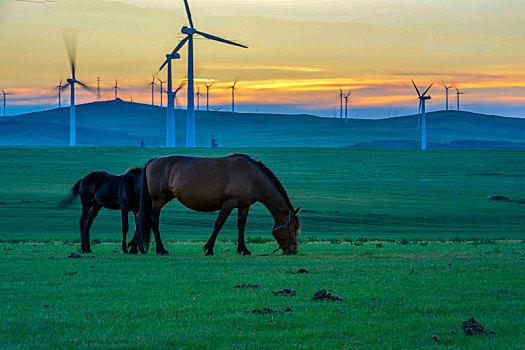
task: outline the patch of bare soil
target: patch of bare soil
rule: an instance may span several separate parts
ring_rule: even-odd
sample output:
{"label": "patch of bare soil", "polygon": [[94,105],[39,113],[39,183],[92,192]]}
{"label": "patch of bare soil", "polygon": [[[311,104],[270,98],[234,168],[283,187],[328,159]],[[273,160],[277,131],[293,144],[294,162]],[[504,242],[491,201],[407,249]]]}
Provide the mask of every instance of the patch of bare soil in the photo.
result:
{"label": "patch of bare soil", "polygon": [[290,271],[292,270],[286,271],[286,273],[295,274],[301,274],[305,273],[308,274],[309,272],[308,270],[304,268],[300,268],[299,270],[295,271]]}
{"label": "patch of bare soil", "polygon": [[274,291],[273,294],[277,296],[277,295],[292,296],[296,296],[296,291],[293,289],[285,288],[282,290],[278,291]]}
{"label": "patch of bare soil", "polygon": [[257,309],[257,308],[250,311],[246,311],[246,313],[268,314],[282,313],[285,312],[290,313],[294,311],[289,307],[283,310],[285,311],[278,310],[274,310],[270,308],[265,307],[263,310]]}
{"label": "patch of bare soil", "polygon": [[496,332],[493,330],[485,331],[484,327],[478,322],[473,318],[469,319],[471,320],[463,321],[462,324],[462,330],[465,335],[484,334],[492,334]]}
{"label": "patch of bare soil", "polygon": [[323,289],[316,292],[313,297],[312,300],[319,300],[338,301],[343,301],[343,298],[339,296],[335,295],[333,295],[330,293],[325,290],[327,289]]}
{"label": "patch of bare soil", "polygon": [[251,288],[256,289],[262,287],[258,284],[253,285],[249,284],[246,284],[244,283],[241,285],[234,286],[234,288]]}

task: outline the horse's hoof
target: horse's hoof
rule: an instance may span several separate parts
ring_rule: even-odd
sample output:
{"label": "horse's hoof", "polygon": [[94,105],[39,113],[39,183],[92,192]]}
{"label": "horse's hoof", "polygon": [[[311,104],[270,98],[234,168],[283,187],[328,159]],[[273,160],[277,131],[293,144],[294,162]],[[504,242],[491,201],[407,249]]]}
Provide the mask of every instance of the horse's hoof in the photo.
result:
{"label": "horse's hoof", "polygon": [[253,254],[251,252],[247,250],[248,251],[243,252],[243,254],[241,255],[246,256],[250,256]]}
{"label": "horse's hoof", "polygon": [[131,255],[137,255],[138,253],[138,251],[136,250],[130,250],[129,253]]}
{"label": "horse's hoof", "polygon": [[209,251],[208,250],[205,254],[205,256],[214,256],[214,253]]}
{"label": "horse's hoof", "polygon": [[170,253],[166,250],[162,250],[164,251],[157,251],[157,254],[160,255],[164,256],[165,255],[170,255]]}
{"label": "horse's hoof", "polygon": [[127,249],[123,249],[123,253],[126,254],[128,254],[128,250]]}

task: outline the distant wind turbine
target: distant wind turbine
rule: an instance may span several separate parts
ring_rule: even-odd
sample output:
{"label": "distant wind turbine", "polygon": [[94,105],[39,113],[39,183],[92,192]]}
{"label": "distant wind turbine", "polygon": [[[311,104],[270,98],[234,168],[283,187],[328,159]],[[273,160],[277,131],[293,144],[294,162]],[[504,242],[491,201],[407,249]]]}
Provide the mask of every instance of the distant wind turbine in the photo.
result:
{"label": "distant wind turbine", "polygon": [[343,95],[343,96],[345,100],[345,124],[349,123],[348,122],[348,97],[350,96],[351,92],[350,90],[346,95]]}
{"label": "distant wind turbine", "polygon": [[195,122],[194,99],[194,75],[193,42],[193,36],[196,34],[208,39],[240,47],[247,48],[247,46],[224,39],[196,30],[194,27],[188,1],[184,0],[186,12],[190,27],[184,26],[182,27],[181,32],[187,35],[179,44],[175,49],[173,53],[175,53],[188,41],[188,71],[187,78],[188,76],[187,105],[187,126],[186,147],[196,147],[195,134]]}
{"label": "distant wind turbine", "polygon": [[101,99],[100,84],[100,77],[97,77],[97,101],[100,101]]}
{"label": "distant wind turbine", "polygon": [[5,118],[6,116],[6,97],[7,95],[11,95],[11,93],[9,92],[7,92],[3,90],[1,90],[1,91],[3,95],[3,114]]}
{"label": "distant wind turbine", "polygon": [[426,122],[425,105],[425,101],[431,99],[430,95],[427,96],[426,94],[429,90],[432,87],[433,83],[421,94],[419,90],[413,80],[412,79],[412,83],[418,95],[419,99],[419,109],[421,116],[421,149],[424,150],[426,149]]}
{"label": "distant wind turbine", "polygon": [[58,108],[61,108],[61,93],[64,89],[65,87],[66,86],[62,85],[62,78],[59,83],[60,84],[55,87],[58,91]]}
{"label": "distant wind turbine", "polygon": [[[153,76],[152,79],[151,84],[150,82],[151,88],[151,105],[154,106],[154,96],[155,80],[155,76]],[[161,91],[161,95],[162,97],[162,93]]]}
{"label": "distant wind turbine", "polygon": [[233,85],[230,87],[232,90],[232,114],[236,113],[235,112],[234,105],[235,107],[235,87],[237,83],[237,81],[234,81]]}
{"label": "distant wind turbine", "polygon": [[118,91],[122,91],[121,90],[118,86],[118,79],[115,79],[114,91],[115,101],[118,97]]}
{"label": "distant wind turbine", "polygon": [[161,81],[163,80],[157,78],[158,82],[159,80],[160,90],[160,106],[162,109],[163,105],[163,85],[165,82],[166,81]]}
{"label": "distant wind turbine", "polygon": [[445,84],[441,85],[445,88],[446,94],[446,108],[447,112],[449,110],[449,106],[448,91],[452,86],[453,85],[448,85],[448,86]]}
{"label": "distant wind turbine", "polygon": [[68,55],[71,67],[71,78],[67,79],[67,83],[64,87],[70,86],[71,97],[70,98],[70,146],[76,146],[76,126],[75,103],[75,84],[78,84],[82,87],[91,92],[91,88],[76,79],[76,32],[64,31],[63,32],[64,41]]}
{"label": "distant wind turbine", "polygon": [[341,88],[339,88],[340,93],[339,91],[340,107],[340,117],[342,120],[342,104],[343,96],[343,92]]}
{"label": "distant wind turbine", "polygon": [[205,84],[206,88],[206,111],[209,111],[209,88],[214,84],[210,83],[209,84]]}
{"label": "distant wind turbine", "polygon": [[457,111],[461,110],[460,109],[460,96],[461,94],[465,94],[465,92],[463,91],[461,91],[456,88],[457,102]]}
{"label": "distant wind turbine", "polygon": [[197,109],[199,112],[200,108],[200,86],[197,90]]}

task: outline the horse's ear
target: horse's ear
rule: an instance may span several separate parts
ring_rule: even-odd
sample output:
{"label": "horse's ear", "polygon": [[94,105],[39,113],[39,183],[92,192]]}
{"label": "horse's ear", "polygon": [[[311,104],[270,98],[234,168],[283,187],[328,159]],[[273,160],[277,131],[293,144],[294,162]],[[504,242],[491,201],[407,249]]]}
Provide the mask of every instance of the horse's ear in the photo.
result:
{"label": "horse's ear", "polygon": [[301,211],[301,207],[299,207],[295,210],[294,211],[292,217],[296,217],[300,212]]}

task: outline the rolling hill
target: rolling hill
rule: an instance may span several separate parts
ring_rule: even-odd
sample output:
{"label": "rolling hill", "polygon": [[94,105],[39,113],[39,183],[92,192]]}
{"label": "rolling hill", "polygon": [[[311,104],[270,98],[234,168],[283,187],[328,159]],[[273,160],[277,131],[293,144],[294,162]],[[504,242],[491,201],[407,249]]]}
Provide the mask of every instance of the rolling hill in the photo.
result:
{"label": "rolling hill", "polygon": [[[212,137],[216,139],[219,145],[226,147],[349,147],[372,148],[419,148],[419,137],[417,115],[375,120],[350,119],[347,126],[342,119],[324,118],[305,114],[297,115],[239,113],[198,111],[196,115],[197,146],[210,145]],[[87,146],[95,145],[118,146],[161,146],[165,144],[165,108],[128,102],[117,100],[89,103],[77,106],[77,144]],[[428,149],[525,149],[525,119],[513,118],[454,111],[438,111],[427,114]],[[69,107],[0,118],[0,145],[67,145],[69,141]],[[185,146],[186,115],[185,110],[176,110],[176,146]]]}

